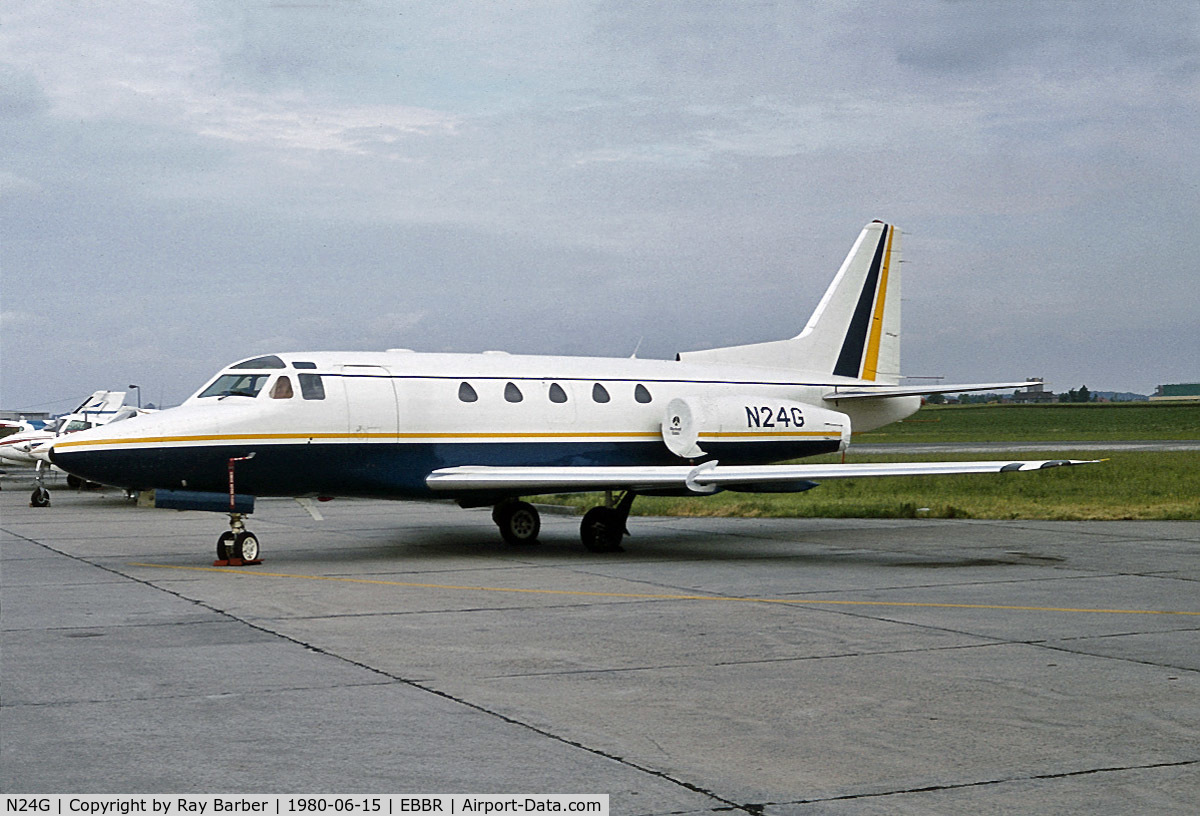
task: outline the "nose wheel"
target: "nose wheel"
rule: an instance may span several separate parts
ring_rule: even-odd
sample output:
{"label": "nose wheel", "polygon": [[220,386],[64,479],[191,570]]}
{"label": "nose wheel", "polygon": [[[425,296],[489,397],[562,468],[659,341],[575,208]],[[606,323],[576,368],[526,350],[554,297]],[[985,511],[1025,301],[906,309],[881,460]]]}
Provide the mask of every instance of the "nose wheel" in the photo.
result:
{"label": "nose wheel", "polygon": [[30,506],[37,508],[49,507],[51,502],[50,492],[44,485],[43,462],[39,460],[36,464],[35,469],[35,475],[36,485],[31,495],[30,502]]}
{"label": "nose wheel", "polygon": [[255,535],[244,528],[244,513],[230,513],[230,529],[219,536],[216,546],[217,559],[213,566],[241,566],[261,563],[259,542]]}

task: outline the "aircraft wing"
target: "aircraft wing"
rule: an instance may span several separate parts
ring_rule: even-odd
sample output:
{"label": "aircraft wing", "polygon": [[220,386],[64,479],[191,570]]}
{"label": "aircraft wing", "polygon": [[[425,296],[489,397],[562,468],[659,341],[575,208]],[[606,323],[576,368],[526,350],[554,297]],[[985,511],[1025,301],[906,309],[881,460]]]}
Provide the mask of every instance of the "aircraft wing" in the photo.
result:
{"label": "aircraft wing", "polygon": [[533,495],[541,493],[584,492],[612,489],[631,489],[636,491],[681,490],[702,494],[722,489],[789,492],[809,489],[817,479],[1011,472],[1090,463],[1101,460],[1060,460],[1011,460],[979,461],[721,466],[715,461],[695,466],[514,467],[462,466],[435,470],[426,479],[427,485],[436,492],[452,493],[475,492],[494,492]]}
{"label": "aircraft wing", "polygon": [[860,399],[905,396],[919,396],[942,393],[956,393],[972,391],[995,391],[1013,389],[1045,384],[1037,381],[1024,381],[1022,382],[1010,382],[915,386],[890,386],[886,385],[876,386],[865,386],[861,384],[845,386],[845,390],[839,390],[837,386],[830,392],[825,394],[823,398],[828,401],[844,399]]}

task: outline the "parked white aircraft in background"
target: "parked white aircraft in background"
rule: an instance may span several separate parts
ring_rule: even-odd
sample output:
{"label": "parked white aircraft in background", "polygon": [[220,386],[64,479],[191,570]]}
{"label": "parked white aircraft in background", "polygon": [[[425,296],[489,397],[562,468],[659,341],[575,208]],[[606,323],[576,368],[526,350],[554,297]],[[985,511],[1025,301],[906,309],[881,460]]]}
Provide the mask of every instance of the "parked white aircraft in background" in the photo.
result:
{"label": "parked white aircraft in background", "polygon": [[134,489],[156,489],[159,506],[230,511],[231,529],[218,539],[218,558],[255,559],[258,539],[242,525],[257,496],[450,497],[464,506],[494,505],[493,517],[506,541],[532,541],[541,528],[537,510],[519,497],[548,493],[626,491],[618,503],[589,510],[581,525],[582,542],[595,552],[620,548],[633,498],[640,494],[706,494],[721,491],[803,491],[820,479],[889,475],[1000,472],[1076,463],[1064,460],[864,464],[768,464],[817,454],[845,451],[853,430],[870,430],[911,415],[924,394],[1021,387],[1027,382],[907,387],[900,382],[900,230],[876,220],[865,227],[802,332],[792,339],[679,354],[676,361],[483,354],[430,354],[407,351],[280,353],[234,363],[179,407],[57,440],[49,453],[53,463],[84,479]]}
{"label": "parked white aircraft in background", "polygon": [[0,419],[0,438],[6,438],[12,434],[43,430],[54,423],[50,420],[27,420],[23,418],[15,420]]}
{"label": "parked white aircraft in background", "polygon": [[[42,469],[49,464],[49,443],[59,437],[149,412],[149,410],[124,405],[125,391],[96,391],[72,411],[57,418],[51,422],[23,423],[26,427],[11,435],[0,438],[0,462],[6,465],[35,466],[38,471],[38,483],[31,496],[31,505],[38,507],[49,506],[51,496],[41,481]],[[82,483],[76,476],[68,475],[68,484],[75,487]]]}
{"label": "parked white aircraft in background", "polygon": [[30,465],[37,464],[32,451],[59,433],[71,433],[109,422],[120,409],[126,392],[116,391],[97,391],[72,411],[51,421],[21,422],[17,431],[0,439],[0,461],[7,464]]}
{"label": "parked white aircraft in background", "polygon": [[[152,408],[143,409],[122,405],[126,391],[96,391],[86,400],[70,412],[48,419],[34,419],[0,420],[0,464],[12,464],[27,465],[36,463],[37,458],[31,454],[46,440],[63,433],[70,433],[144,413],[153,412]],[[43,456],[41,461],[49,461]]]}

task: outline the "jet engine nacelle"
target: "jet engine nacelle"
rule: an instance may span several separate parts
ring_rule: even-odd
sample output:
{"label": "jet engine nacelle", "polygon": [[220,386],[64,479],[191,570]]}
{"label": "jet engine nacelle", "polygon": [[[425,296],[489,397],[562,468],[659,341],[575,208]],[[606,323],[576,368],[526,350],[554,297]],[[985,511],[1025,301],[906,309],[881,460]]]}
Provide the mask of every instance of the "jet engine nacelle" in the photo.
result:
{"label": "jet engine nacelle", "polygon": [[775,444],[838,441],[838,451],[844,451],[849,443],[851,432],[851,419],[847,414],[813,405],[790,400],[757,396],[733,396],[716,398],[675,398],[669,402],[661,428],[662,438],[670,451],[681,458],[692,459],[707,455],[701,445],[705,442],[725,442]]}

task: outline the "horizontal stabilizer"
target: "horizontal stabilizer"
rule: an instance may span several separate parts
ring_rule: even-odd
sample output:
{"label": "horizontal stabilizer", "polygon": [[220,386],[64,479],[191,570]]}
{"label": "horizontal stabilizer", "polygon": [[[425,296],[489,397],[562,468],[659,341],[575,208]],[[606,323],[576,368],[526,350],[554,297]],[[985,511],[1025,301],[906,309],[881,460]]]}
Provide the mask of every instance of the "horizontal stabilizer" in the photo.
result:
{"label": "horizontal stabilizer", "polygon": [[462,466],[436,470],[426,478],[427,485],[436,492],[447,494],[478,492],[510,493],[517,495],[564,492],[586,492],[611,489],[628,489],[639,491],[686,489],[699,494],[751,486],[760,489],[770,486],[801,485],[812,480],[888,476],[967,474],[1038,470],[1051,467],[1092,463],[1101,460],[997,460],[989,461],[721,466],[716,461],[694,466],[568,467],[514,467]]}
{"label": "horizontal stabilizer", "polygon": [[1037,381],[1025,381],[1021,382],[1012,382],[918,386],[873,386],[858,384],[847,386],[842,390],[836,387],[830,392],[824,395],[824,400],[861,399],[955,393],[974,391],[991,391],[1021,388],[1045,384]]}

